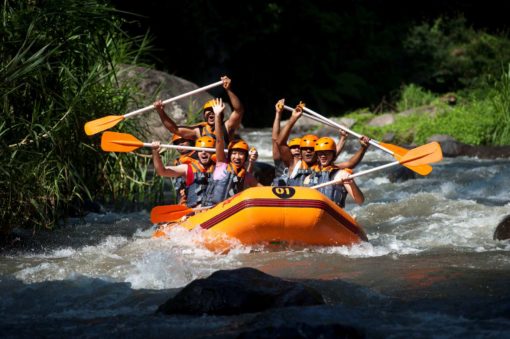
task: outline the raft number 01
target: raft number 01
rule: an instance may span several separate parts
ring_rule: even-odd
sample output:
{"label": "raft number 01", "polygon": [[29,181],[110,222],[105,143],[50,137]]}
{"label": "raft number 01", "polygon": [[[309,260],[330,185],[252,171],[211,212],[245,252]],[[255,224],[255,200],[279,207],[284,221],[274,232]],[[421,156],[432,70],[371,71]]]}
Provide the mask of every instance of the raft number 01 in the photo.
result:
{"label": "raft number 01", "polygon": [[273,187],[272,190],[273,194],[277,196],[278,198],[285,199],[291,198],[295,193],[295,189],[292,187]]}

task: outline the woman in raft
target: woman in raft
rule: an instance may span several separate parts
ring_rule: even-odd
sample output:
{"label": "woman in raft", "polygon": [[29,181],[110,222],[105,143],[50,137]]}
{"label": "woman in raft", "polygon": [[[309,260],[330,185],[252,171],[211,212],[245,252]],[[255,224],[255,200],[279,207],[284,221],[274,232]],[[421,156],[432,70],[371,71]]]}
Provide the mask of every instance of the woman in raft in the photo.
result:
{"label": "woman in raft", "polygon": [[214,99],[214,103],[212,107],[215,115],[216,153],[216,163],[214,171],[209,181],[204,200],[203,206],[212,206],[227,199],[249,187],[262,186],[253,175],[245,169],[245,162],[255,163],[257,157],[257,152],[249,153],[249,146],[244,140],[240,139],[231,141],[228,146],[228,154],[225,154],[225,146],[223,132],[221,125],[223,121],[223,113],[225,106],[222,99]]}

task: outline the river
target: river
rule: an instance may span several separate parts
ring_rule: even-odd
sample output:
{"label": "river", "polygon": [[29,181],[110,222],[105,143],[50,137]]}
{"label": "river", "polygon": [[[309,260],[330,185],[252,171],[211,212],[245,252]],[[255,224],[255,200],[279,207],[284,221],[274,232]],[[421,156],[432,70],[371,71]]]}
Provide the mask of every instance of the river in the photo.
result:
{"label": "river", "polygon": [[[356,179],[366,197],[364,206],[355,206],[348,202],[346,209],[365,229],[370,242],[349,247],[295,248],[267,248],[240,246],[223,255],[211,253],[194,242],[196,234],[183,231],[174,232],[169,240],[151,238],[154,227],[149,220],[149,212],[90,214],[82,219],[71,219],[62,227],[49,234],[39,234],[29,250],[0,255],[0,331],[2,338],[67,337],[169,337],[179,338],[231,337],[254,319],[246,317],[171,317],[155,313],[157,308],[192,280],[205,277],[218,270],[251,266],[274,276],[303,281],[322,293],[330,305],[305,310],[317,325],[339,322],[361,329],[367,337],[420,338],[439,337],[499,338],[510,337],[510,241],[493,241],[493,232],[502,218],[510,213],[510,159],[486,160],[462,157],[447,158],[435,165],[430,176],[394,183],[388,181],[386,169]],[[270,161],[269,130],[246,134],[248,141],[259,148],[260,160]],[[363,170],[394,160],[386,154],[371,147],[357,170]],[[263,320],[270,325],[291,316],[292,310],[282,310]]]}

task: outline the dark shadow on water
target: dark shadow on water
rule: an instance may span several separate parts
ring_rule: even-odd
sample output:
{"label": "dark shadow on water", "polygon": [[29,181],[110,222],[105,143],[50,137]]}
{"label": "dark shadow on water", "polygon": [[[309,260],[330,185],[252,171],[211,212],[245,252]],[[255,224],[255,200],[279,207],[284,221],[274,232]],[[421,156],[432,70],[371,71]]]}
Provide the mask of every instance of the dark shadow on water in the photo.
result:
{"label": "dark shadow on water", "polygon": [[[269,328],[274,335],[288,333],[289,328],[306,328],[316,334],[328,334],[346,326],[355,328],[358,334],[368,337],[405,336],[420,333],[420,337],[468,337],[489,336],[509,334],[510,312],[510,296],[507,290],[510,279],[493,273],[484,280],[485,288],[492,292],[481,295],[472,285],[473,281],[459,277],[443,283],[422,288],[417,286],[416,297],[408,290],[402,299],[396,291],[393,295],[386,295],[369,288],[339,280],[300,280],[305,284],[321,292],[328,305],[274,309],[265,312],[228,316],[169,316],[156,313],[157,307],[176,294],[179,289],[163,290],[135,290],[127,283],[84,277],[61,281],[51,281],[29,284],[10,278],[0,280],[0,305],[3,315],[0,319],[2,338],[37,337],[112,336],[116,338],[123,336],[134,337],[211,338],[222,337],[233,338]],[[453,287],[458,293],[450,294]]]}

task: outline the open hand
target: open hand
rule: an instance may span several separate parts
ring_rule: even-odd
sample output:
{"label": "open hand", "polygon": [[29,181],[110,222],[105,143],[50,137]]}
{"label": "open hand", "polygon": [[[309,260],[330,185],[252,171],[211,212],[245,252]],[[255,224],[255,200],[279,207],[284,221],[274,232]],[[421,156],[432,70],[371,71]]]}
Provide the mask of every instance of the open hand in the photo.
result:
{"label": "open hand", "polygon": [[217,116],[221,114],[225,108],[225,104],[223,102],[221,98],[215,98],[217,99],[213,99],[214,103],[212,107],[215,114],[215,116]]}

